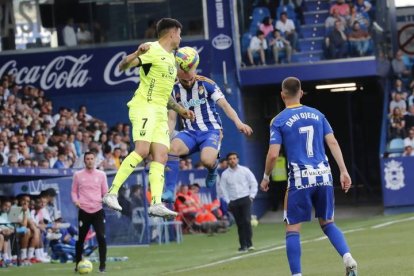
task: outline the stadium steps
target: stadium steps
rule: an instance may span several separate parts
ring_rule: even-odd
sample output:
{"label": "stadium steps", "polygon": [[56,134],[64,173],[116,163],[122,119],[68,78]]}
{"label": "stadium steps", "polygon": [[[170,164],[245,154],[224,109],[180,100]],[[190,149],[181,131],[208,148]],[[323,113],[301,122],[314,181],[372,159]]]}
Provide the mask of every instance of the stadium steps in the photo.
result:
{"label": "stadium steps", "polygon": [[305,11],[316,11],[325,10],[329,10],[331,5],[330,2],[331,1],[325,0],[326,1],[320,0],[306,0],[305,2],[304,0],[304,5]]}
{"label": "stadium steps", "polygon": [[301,48],[302,54],[303,52],[314,51],[318,51],[323,49],[324,38],[323,36],[319,36],[317,37],[313,37],[301,39],[299,39],[299,44]]}
{"label": "stadium steps", "polygon": [[292,62],[303,63],[310,63],[322,60],[323,58],[323,51],[321,50],[315,50],[317,51],[312,51],[298,52],[292,55]]}
{"label": "stadium steps", "polygon": [[320,10],[316,11],[306,11],[302,14],[304,14],[305,25],[312,24],[324,24],[324,23],[326,19],[329,15],[329,11],[327,10]]}

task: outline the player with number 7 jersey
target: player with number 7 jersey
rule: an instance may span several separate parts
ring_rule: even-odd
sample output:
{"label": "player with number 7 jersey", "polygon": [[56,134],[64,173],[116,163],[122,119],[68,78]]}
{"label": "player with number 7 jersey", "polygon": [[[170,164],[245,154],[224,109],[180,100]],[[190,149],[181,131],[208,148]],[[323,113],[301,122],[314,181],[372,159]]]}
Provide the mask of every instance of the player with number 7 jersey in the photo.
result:
{"label": "player with number 7 jersey", "polygon": [[324,142],[325,135],[333,132],[332,128],[324,115],[316,109],[300,104],[289,106],[272,120],[270,130],[271,131],[270,144],[286,144],[295,145],[285,147],[288,162],[289,176],[289,189],[302,189],[319,185],[332,185],[332,178],[327,156],[325,155]]}
{"label": "player with number 7 jersey", "polygon": [[300,80],[292,76],[283,80],[281,96],[286,108],[273,119],[270,128],[270,143],[267,155],[264,175],[260,186],[263,191],[268,191],[269,177],[279,154],[282,144],[284,146],[289,166],[288,187],[284,204],[284,219],[286,223],[286,250],[292,276],[302,276],[300,235],[301,223],[311,220],[312,209],[315,208],[315,214],[322,229],[343,260],[347,276],[357,276],[357,263],[352,257],[344,235],[334,222],[334,196],[331,170],[325,152],[324,142],[326,142],[340,170],[340,178],[342,189],[347,193],[352,183],[344,162],[341,150],[330,125],[324,115],[319,110],[301,104],[300,100],[303,95]]}

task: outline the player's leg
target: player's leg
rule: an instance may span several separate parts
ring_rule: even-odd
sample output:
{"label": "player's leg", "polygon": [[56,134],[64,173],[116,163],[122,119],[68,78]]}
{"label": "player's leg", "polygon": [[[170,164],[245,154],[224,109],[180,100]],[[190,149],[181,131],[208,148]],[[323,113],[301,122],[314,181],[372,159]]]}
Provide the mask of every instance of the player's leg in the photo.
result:
{"label": "player's leg", "polygon": [[195,139],[191,133],[187,131],[180,132],[173,138],[168,156],[168,160],[165,173],[166,179],[164,192],[162,196],[162,201],[171,203],[174,202],[175,191],[176,183],[178,182],[179,166],[179,157],[190,153],[190,148],[192,151],[196,144]]}
{"label": "player's leg", "polygon": [[345,238],[342,232],[336,225],[333,218],[334,212],[334,199],[333,186],[320,186],[315,194],[313,200],[315,208],[315,216],[318,217],[320,225],[323,231],[339,254],[343,259],[346,269],[346,275],[356,275],[357,271],[357,264],[350,253],[350,250],[348,246]]}
{"label": "player's leg", "polygon": [[143,109],[138,111],[134,108],[130,108],[129,115],[132,125],[133,139],[135,144],[135,148],[123,161],[115,176],[115,177],[108,193],[104,196],[103,203],[115,210],[121,211],[122,209],[118,202],[117,197],[119,189],[134,170],[138,164],[142,162],[142,160],[148,156],[150,149],[150,145],[155,126],[156,126],[156,120],[153,112],[149,109]]}
{"label": "player's leg", "polygon": [[292,275],[298,276],[302,275],[301,268],[301,252],[300,235],[301,223],[307,221],[311,221],[312,209],[312,203],[310,197],[312,190],[311,189],[303,189],[299,190],[295,189],[288,190],[285,196],[284,209],[284,219],[286,223],[286,251],[289,264]]}
{"label": "player's leg", "polygon": [[177,213],[168,209],[161,203],[161,199],[165,181],[164,177],[165,165],[168,159],[168,154],[170,145],[168,124],[167,120],[167,116],[163,116],[162,111],[157,117],[157,123],[153,134],[152,141],[150,149],[153,159],[150,165],[149,174],[149,180],[151,191],[151,206],[148,211],[149,216],[157,216],[164,217],[177,216]]}
{"label": "player's leg", "polygon": [[106,268],[106,258],[107,248],[105,236],[105,214],[103,209],[101,209],[101,210],[94,214],[92,222],[93,227],[96,233],[96,237],[98,242],[99,248],[99,257],[100,261],[99,270],[100,272],[104,272]]}
{"label": "player's leg", "polygon": [[207,188],[212,187],[216,184],[217,178],[218,154],[220,149],[222,136],[219,130],[211,131],[206,132],[198,138],[201,152],[200,156],[202,164],[208,169],[208,174],[206,178],[206,184]]}
{"label": "player's leg", "polygon": [[286,251],[290,269],[292,275],[297,276],[301,276],[301,251],[300,236],[301,222],[296,224],[286,224]]}
{"label": "player's leg", "polygon": [[86,212],[81,209],[79,209],[78,214],[78,228],[79,230],[78,239],[76,242],[76,250],[75,267],[75,271],[77,271],[77,267],[78,263],[82,260],[82,256],[85,238],[90,228],[91,223],[91,219]]}

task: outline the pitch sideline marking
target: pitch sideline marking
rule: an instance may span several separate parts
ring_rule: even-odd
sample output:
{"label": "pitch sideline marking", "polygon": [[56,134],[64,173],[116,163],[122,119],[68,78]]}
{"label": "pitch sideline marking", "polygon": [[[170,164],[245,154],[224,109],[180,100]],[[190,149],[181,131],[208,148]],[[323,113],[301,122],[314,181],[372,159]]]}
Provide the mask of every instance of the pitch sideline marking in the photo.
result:
{"label": "pitch sideline marking", "polygon": [[[225,259],[205,264],[177,270],[162,273],[162,275],[166,275],[174,273],[186,272],[190,271],[218,265],[234,261],[261,254],[279,250],[287,248],[284,244],[280,246],[274,247],[267,249],[259,250],[254,252],[232,257]],[[378,224],[370,227],[365,227],[352,229],[343,231],[344,234],[349,233],[361,231],[369,229],[376,229],[388,226],[394,224],[414,220],[414,216],[408,218],[397,220],[390,221],[385,223]],[[322,236],[317,238],[302,241],[301,244],[304,244],[323,240],[328,238],[326,236]]]}

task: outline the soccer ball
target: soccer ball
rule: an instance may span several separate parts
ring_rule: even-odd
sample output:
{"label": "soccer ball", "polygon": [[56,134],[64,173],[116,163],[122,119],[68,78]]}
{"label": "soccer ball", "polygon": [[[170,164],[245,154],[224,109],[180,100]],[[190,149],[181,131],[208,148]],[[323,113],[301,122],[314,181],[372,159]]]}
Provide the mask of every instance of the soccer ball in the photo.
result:
{"label": "soccer ball", "polygon": [[78,263],[77,268],[79,274],[86,274],[91,273],[93,269],[93,265],[92,264],[89,260],[85,259],[83,259]]}
{"label": "soccer ball", "polygon": [[183,71],[188,72],[191,70],[195,70],[197,67],[199,63],[199,57],[198,53],[194,48],[190,47],[182,47],[176,51],[175,59],[177,64]]}

